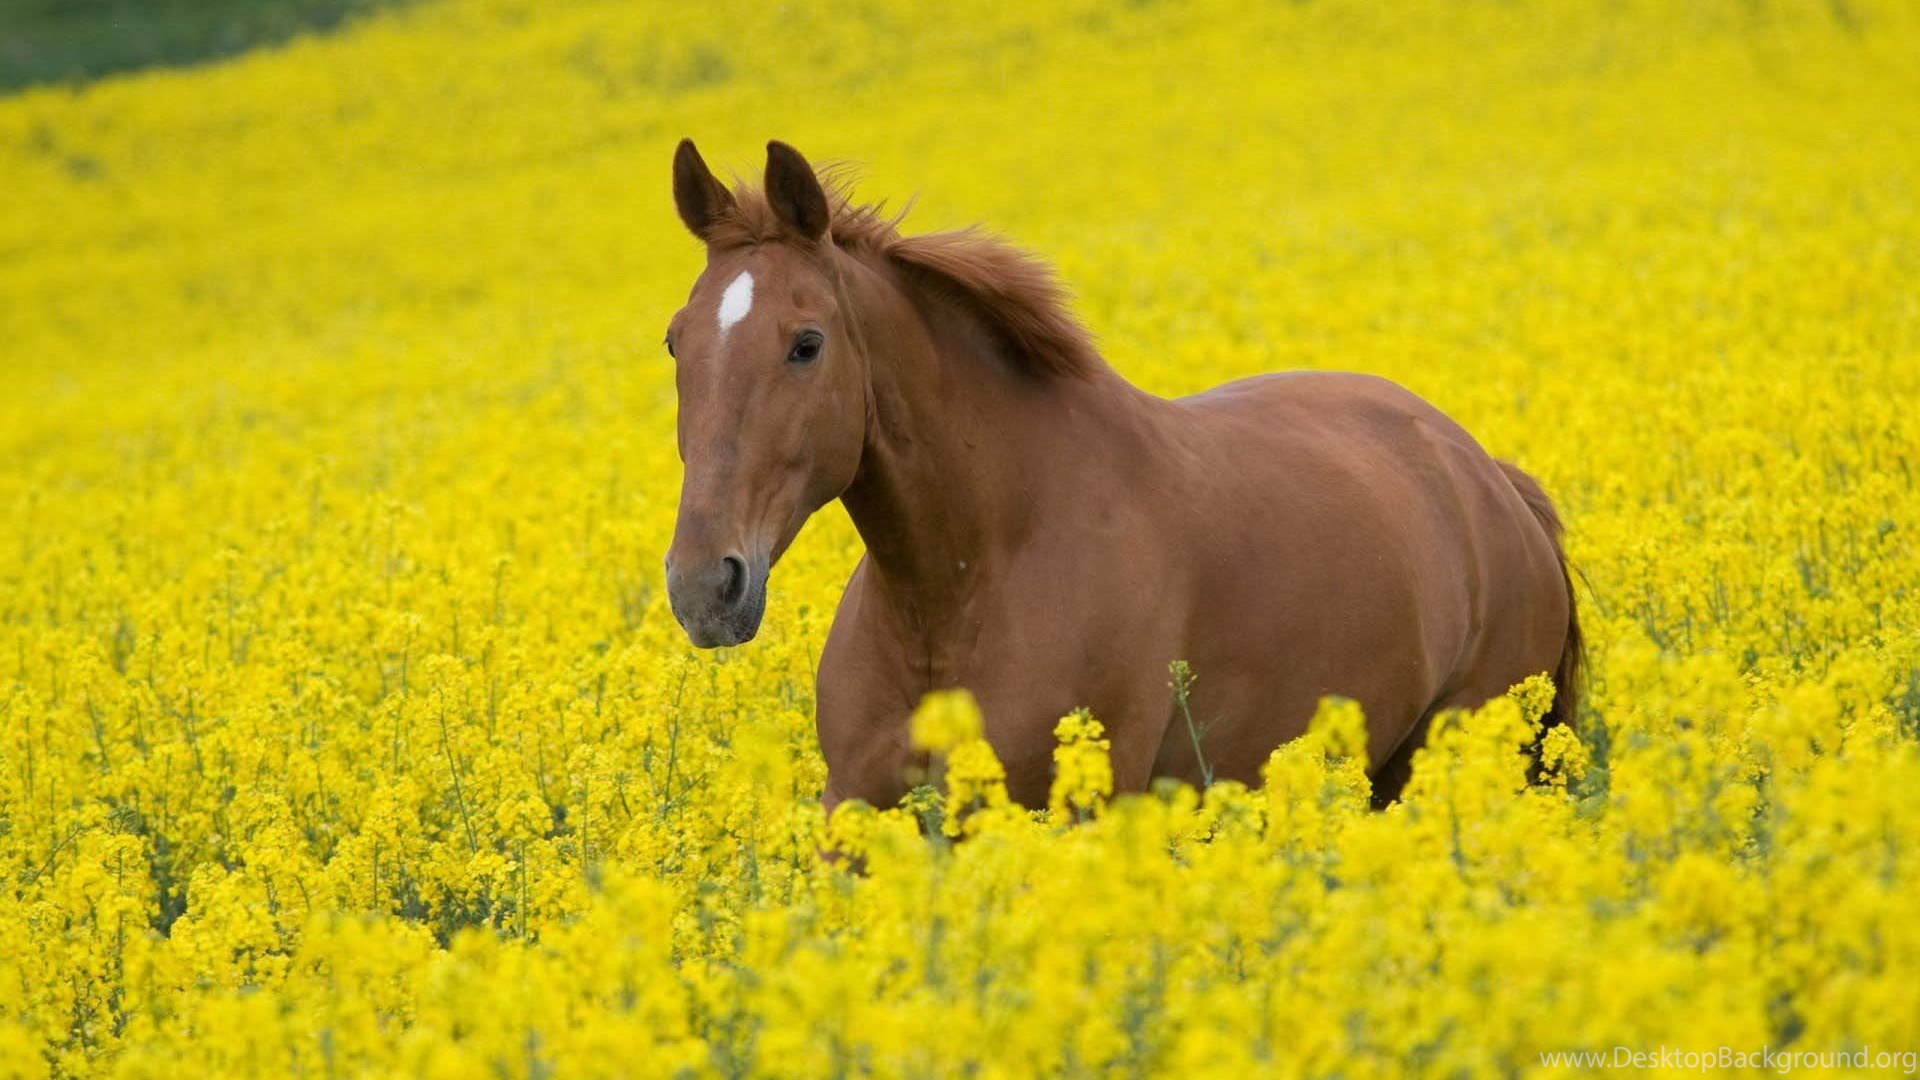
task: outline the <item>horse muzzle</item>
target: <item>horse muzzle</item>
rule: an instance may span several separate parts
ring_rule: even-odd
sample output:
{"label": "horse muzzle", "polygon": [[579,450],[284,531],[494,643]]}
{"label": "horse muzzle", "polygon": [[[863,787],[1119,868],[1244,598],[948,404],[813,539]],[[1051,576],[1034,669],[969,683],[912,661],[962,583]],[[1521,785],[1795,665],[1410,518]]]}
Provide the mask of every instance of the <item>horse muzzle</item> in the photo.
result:
{"label": "horse muzzle", "polygon": [[668,559],[666,581],[671,610],[694,646],[702,649],[742,644],[755,637],[765,610],[768,565],[765,559],[730,554],[715,560]]}

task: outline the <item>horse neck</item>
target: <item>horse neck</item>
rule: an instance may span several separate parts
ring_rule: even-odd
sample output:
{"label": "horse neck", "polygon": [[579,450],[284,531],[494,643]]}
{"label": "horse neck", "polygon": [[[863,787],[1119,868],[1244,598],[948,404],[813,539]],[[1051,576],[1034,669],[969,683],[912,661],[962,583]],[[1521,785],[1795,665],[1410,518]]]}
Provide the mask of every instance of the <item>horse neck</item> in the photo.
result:
{"label": "horse neck", "polygon": [[1131,426],[1117,415],[1141,407],[1146,397],[1106,368],[1088,377],[1046,376],[1021,369],[1006,355],[998,335],[961,302],[916,287],[891,268],[863,263],[856,324],[869,347],[870,416],[861,465],[841,499],[868,549],[869,562],[909,628],[936,630],[961,607],[976,583],[1017,548],[1054,501],[1046,495],[1102,456],[1102,439]]}

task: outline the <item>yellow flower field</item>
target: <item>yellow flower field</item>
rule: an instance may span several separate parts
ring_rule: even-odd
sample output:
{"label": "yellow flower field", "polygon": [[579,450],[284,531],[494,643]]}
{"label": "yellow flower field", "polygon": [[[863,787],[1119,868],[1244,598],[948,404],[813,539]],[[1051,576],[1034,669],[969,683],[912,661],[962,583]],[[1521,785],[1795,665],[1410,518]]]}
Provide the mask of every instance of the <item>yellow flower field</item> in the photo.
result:
{"label": "yellow flower field", "polygon": [[[1568,1071],[1567,1052],[1645,1052],[1656,1069],[1848,1067],[1914,1074],[1920,1022],[1920,8],[1897,0],[1001,4],[428,0],[232,62],[0,98],[0,1076],[1350,1076]],[[1264,786],[1110,798],[1098,717],[1064,718],[1052,809],[1007,808],[966,699],[936,698],[916,726],[949,755],[952,790],[821,820],[811,669],[859,540],[832,507],[775,570],[762,637],[720,655],[692,651],[666,608],[661,570],[678,488],[671,367],[659,342],[701,259],[671,210],[668,160],[680,136],[753,176],[768,137],[863,164],[862,194],[916,201],[909,230],[985,221],[1058,263],[1112,363],[1142,386],[1174,394],[1275,367],[1363,368],[1405,382],[1543,481],[1566,515],[1593,655],[1579,738],[1555,736],[1546,782],[1527,788],[1521,748],[1551,688],[1538,684],[1439,727],[1401,805],[1368,812],[1351,705],[1327,701],[1310,737],[1275,754]]]}

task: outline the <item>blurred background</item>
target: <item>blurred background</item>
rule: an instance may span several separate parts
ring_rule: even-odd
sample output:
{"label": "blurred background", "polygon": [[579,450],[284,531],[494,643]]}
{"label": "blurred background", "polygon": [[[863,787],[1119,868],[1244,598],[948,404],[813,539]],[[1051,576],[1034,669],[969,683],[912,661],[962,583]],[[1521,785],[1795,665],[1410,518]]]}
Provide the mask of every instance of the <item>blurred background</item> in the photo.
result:
{"label": "blurred background", "polygon": [[0,92],[46,83],[78,83],[104,75],[158,65],[181,65],[224,58],[251,48],[278,43],[300,33],[325,31],[376,5],[405,0],[0,0]]}

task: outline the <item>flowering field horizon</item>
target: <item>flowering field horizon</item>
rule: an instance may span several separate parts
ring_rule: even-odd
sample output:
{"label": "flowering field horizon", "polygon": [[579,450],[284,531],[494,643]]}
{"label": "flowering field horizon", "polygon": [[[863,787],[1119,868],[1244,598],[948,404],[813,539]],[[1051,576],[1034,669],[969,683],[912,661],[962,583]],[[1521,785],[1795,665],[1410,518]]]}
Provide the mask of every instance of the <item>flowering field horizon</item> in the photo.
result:
{"label": "flowering field horizon", "polygon": [[[1920,380],[1920,9],[1898,2],[1149,3],[661,5],[423,0],[233,61],[0,96],[0,1076],[1448,1076],[1580,1071],[1587,1052],[1872,1053],[1853,1068],[1899,1072],[1920,1044]],[[769,137],[860,166],[859,195],[906,204],[908,232],[982,222],[1056,264],[1110,363],[1142,387],[1171,396],[1276,368],[1362,369],[1403,382],[1541,480],[1564,514],[1591,655],[1583,713],[1531,787],[1523,748],[1552,688],[1539,682],[1439,726],[1400,804],[1369,812],[1351,704],[1324,702],[1311,735],[1274,755],[1263,784],[1111,797],[1097,717],[1062,717],[1054,805],[1033,814],[1004,805],[969,701],[933,698],[913,728],[957,767],[904,808],[821,814],[812,668],[860,542],[837,506],[818,515],[774,572],[761,637],[717,654],[691,650],[666,607],[661,570],[678,492],[672,369],[659,342],[702,258],[673,213],[668,162],[679,138],[751,176]]]}

